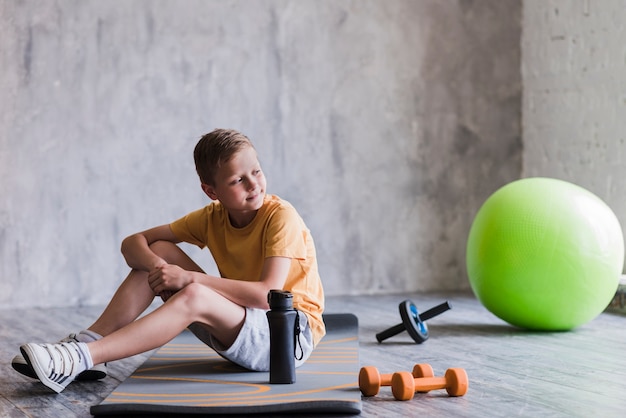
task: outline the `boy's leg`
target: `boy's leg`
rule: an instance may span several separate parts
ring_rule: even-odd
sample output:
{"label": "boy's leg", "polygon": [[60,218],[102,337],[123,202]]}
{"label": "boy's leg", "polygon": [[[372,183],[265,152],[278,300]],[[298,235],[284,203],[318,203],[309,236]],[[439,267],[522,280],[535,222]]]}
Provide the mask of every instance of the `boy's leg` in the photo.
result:
{"label": "boy's leg", "polygon": [[[101,315],[88,329],[104,336],[108,335],[132,322],[150,306],[155,296],[148,282],[148,273],[143,271],[133,269],[117,290],[110,302]],[[169,242],[159,241],[152,244],[150,248],[158,255],[169,263],[177,265],[186,270],[195,271],[203,271],[200,267],[176,245]]]}
{"label": "boy's leg", "polygon": [[232,302],[210,288],[196,284],[190,284],[170,298],[166,303],[151,313],[133,322],[100,340],[87,344],[94,364],[116,360],[138,354],[161,346],[170,341],[192,323],[197,322],[203,323],[222,344],[227,347],[234,342],[245,320],[245,308]]}
{"label": "boy's leg", "polygon": [[226,347],[230,346],[236,339],[244,323],[246,314],[245,308],[236,304],[208,287],[193,282],[176,293],[158,309],[97,341],[90,343],[25,344],[20,347],[23,355],[42,383],[58,392],[62,391],[78,374],[96,364],[132,356],[164,345],[192,323],[201,323]]}
{"label": "boy's leg", "polygon": [[[58,392],[62,391],[78,374],[94,365],[135,355],[161,346],[171,340],[192,323],[202,323],[220,343],[227,347],[235,341],[244,323],[246,314],[245,308],[236,304],[208,287],[193,283],[180,290],[171,297],[160,307],[153,312],[120,328],[121,322],[112,317],[117,312],[124,312],[123,305],[124,301],[132,302],[133,290],[139,291],[138,300],[148,304],[153,297],[151,289],[147,283],[147,278],[134,270],[124,282],[105,311],[90,329],[104,335],[102,339],[88,343],[26,344],[20,347],[23,355],[42,383]],[[158,244],[159,251],[165,250],[166,256],[162,257],[171,264],[175,263],[186,269],[194,267],[199,270],[196,264],[174,244]],[[132,313],[138,312],[141,304],[135,303],[126,315],[124,321],[128,321]],[[106,331],[116,328],[112,333]]]}
{"label": "boy's leg", "polygon": [[105,336],[133,321],[142,313],[143,313],[152,302],[155,296],[148,283],[148,273],[133,269],[119,287],[105,309],[100,316],[88,329],[101,335]]}
{"label": "boy's leg", "polygon": [[[119,287],[111,300],[99,318],[87,329],[78,334],[72,334],[59,342],[74,341],[89,342],[111,333],[134,321],[151,303],[155,296],[147,281],[148,273],[133,269]],[[176,264],[187,270],[202,271],[200,267],[176,245],[170,242],[158,241],[151,245],[151,249],[169,263]],[[22,356],[18,355],[12,361],[13,368],[20,373],[32,378],[37,378],[35,372]],[[97,364],[93,369],[80,374],[79,379],[90,380],[97,380],[106,377],[106,364]],[[91,335],[96,335],[90,338],[85,338],[84,333]]]}

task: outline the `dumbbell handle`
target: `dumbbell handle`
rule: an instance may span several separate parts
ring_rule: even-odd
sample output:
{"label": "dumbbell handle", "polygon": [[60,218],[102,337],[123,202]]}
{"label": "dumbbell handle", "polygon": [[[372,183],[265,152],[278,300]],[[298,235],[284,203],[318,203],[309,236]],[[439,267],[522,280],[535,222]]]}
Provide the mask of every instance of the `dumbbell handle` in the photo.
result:
{"label": "dumbbell handle", "polygon": [[[385,374],[379,374],[380,381],[379,382],[379,386],[391,386],[392,381],[393,373],[389,373]],[[415,367],[412,374],[414,378],[419,379],[432,379],[432,378],[436,379],[436,377],[430,376],[421,376],[415,372]],[[427,366],[430,370],[432,374],[432,370],[429,365],[416,365],[416,367],[423,366]],[[445,384],[445,378],[442,377],[443,381]],[[436,383],[440,383],[438,380]],[[432,390],[431,388],[427,390]],[[431,381],[425,382],[428,383]],[[419,370],[421,369],[416,369]]]}
{"label": "dumbbell handle", "polygon": [[420,391],[427,392],[433,390],[442,389],[446,387],[447,381],[445,377],[425,377],[421,378],[415,378],[415,389]]}
{"label": "dumbbell handle", "polygon": [[[451,308],[448,301],[446,301],[426,311],[419,315],[420,322],[423,322],[428,320],[443,313]],[[406,330],[406,329],[403,323],[399,324],[381,332],[376,335],[377,340],[380,342],[396,335]]]}

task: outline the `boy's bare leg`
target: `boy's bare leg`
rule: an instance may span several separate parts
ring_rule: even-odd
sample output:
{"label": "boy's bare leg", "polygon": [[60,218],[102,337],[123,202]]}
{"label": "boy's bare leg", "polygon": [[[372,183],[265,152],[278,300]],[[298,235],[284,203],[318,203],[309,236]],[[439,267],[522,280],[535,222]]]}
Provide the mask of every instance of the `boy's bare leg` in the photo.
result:
{"label": "boy's bare leg", "polygon": [[91,354],[94,364],[112,361],[141,353],[162,346],[174,338],[190,324],[196,322],[201,322],[205,324],[213,335],[226,347],[230,346],[235,340],[245,320],[245,309],[207,287],[196,284],[190,284],[170,298],[166,303],[151,313],[133,322],[100,340],[87,344]]}
{"label": "boy's bare leg", "polygon": [[[148,273],[143,271],[133,269],[117,290],[110,302],[98,319],[88,329],[101,335],[106,336],[136,320],[150,305],[154,299],[155,295],[148,283]],[[151,249],[170,264],[175,264],[186,270],[195,271],[203,271],[200,267],[183,251],[174,243],[160,241],[152,244]]]}
{"label": "boy's bare leg", "polygon": [[119,287],[109,303],[98,319],[88,329],[101,335],[105,336],[128,324],[136,319],[139,315],[145,311],[152,302],[155,295],[148,283],[148,273],[143,271],[133,269],[124,281]]}

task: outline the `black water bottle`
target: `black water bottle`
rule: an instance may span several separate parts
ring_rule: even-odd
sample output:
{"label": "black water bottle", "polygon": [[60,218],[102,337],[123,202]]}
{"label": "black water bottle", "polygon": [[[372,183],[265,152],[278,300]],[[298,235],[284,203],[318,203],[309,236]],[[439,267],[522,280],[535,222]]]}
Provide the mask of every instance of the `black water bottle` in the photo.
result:
{"label": "black water bottle", "polygon": [[296,311],[293,307],[293,296],[290,292],[281,290],[271,290],[268,294],[268,301],[270,309],[267,313],[270,332],[270,383],[275,384],[290,384],[295,383],[296,379],[295,370],[294,339]]}

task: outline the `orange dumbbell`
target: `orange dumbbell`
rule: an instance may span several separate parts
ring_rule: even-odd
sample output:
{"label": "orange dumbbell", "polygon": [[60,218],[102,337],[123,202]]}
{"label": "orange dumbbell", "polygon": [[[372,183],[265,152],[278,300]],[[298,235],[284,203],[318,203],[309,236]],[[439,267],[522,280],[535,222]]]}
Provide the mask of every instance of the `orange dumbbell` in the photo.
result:
{"label": "orange dumbbell", "polygon": [[450,396],[463,396],[467,391],[469,383],[466,371],[461,368],[452,368],[447,370],[444,377],[431,377],[415,378],[411,373],[405,372],[399,372],[393,374],[391,383],[393,396],[398,400],[409,400],[413,398],[415,392],[427,392],[431,390],[441,389],[445,388]]}
{"label": "orange dumbbell", "polygon": [[[370,366],[361,367],[359,374],[359,388],[364,396],[374,396],[378,393],[381,386],[390,386],[392,382],[392,378],[393,374],[380,374],[376,367]],[[434,373],[432,367],[427,364],[416,364],[413,368],[412,373],[404,372],[405,373],[413,378],[422,378],[433,377]]]}

